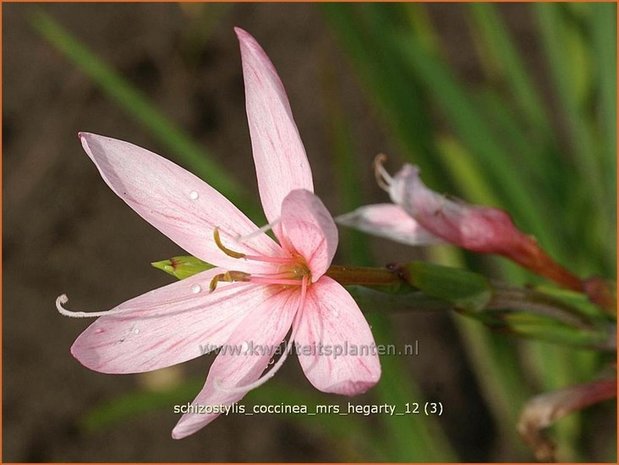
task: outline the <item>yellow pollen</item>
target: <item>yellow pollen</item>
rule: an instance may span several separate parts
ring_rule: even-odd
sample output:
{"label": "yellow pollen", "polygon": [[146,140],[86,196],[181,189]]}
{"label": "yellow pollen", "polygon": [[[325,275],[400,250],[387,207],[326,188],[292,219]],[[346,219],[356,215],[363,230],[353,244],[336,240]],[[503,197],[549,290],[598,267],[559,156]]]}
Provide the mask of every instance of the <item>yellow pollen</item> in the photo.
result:
{"label": "yellow pollen", "polygon": [[227,271],[216,275],[210,280],[209,288],[212,293],[217,287],[219,282],[254,282],[256,283],[282,285],[286,287],[300,285],[307,282],[304,278],[308,278],[311,282],[311,272],[303,257],[297,253],[282,257],[274,256],[249,255],[232,250],[227,247],[222,243],[219,228],[215,227],[213,231],[214,242],[219,249],[227,255],[236,259],[245,259],[253,261],[269,263],[274,265],[271,271],[255,274],[234,270]]}
{"label": "yellow pollen", "polygon": [[309,269],[304,262],[297,262],[296,264],[287,270],[290,278],[295,279],[301,279],[305,276],[309,276],[311,274]]}
{"label": "yellow pollen", "polygon": [[213,292],[216,288],[219,282],[228,282],[249,281],[251,274],[239,271],[227,271],[227,272],[215,275],[212,279],[209,285],[209,292]]}
{"label": "yellow pollen", "polygon": [[246,254],[234,251],[230,249],[223,245],[220,237],[219,228],[215,227],[213,234],[215,243],[216,243],[217,247],[221,250],[227,255],[234,258],[245,258]]}

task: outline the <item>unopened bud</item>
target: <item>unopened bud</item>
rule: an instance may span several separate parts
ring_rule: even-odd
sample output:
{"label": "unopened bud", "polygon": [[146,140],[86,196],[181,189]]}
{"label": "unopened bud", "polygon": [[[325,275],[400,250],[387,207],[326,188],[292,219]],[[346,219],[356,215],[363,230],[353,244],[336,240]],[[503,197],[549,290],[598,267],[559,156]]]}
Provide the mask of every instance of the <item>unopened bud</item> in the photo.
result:
{"label": "unopened bud", "polygon": [[393,202],[400,206],[405,211],[427,231],[445,241],[474,252],[499,254],[508,258],[528,269],[574,290],[582,290],[582,281],[558,264],[544,252],[533,237],[522,232],[514,224],[510,216],[504,211],[496,208],[469,204],[463,201],[448,198],[426,187],[420,178],[418,167],[407,164],[390,180],[388,191]]}
{"label": "unopened bud", "polygon": [[543,434],[542,430],[546,428],[567,415],[616,396],[617,386],[617,379],[602,379],[570,387],[536,396],[527,402],[522,412],[518,425],[518,431],[525,441],[532,447],[537,460],[547,462],[556,460],[554,443]]}
{"label": "unopened bud", "polygon": [[179,256],[169,259],[151,263],[152,266],[165,272],[179,279],[184,279],[206,270],[212,269],[214,266],[192,256]]}

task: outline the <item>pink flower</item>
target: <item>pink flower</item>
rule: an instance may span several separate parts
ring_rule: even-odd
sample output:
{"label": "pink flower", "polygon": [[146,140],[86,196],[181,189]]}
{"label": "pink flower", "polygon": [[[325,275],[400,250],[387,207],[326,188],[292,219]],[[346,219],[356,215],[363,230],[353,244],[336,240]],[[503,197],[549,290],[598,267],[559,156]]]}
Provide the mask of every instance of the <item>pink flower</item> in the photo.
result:
{"label": "pink flower", "polygon": [[365,206],[337,218],[339,223],[410,245],[426,245],[434,243],[446,242],[474,252],[498,254],[509,258],[522,266],[551,279],[569,288],[581,290],[582,284],[580,280],[555,262],[540,248],[535,238],[520,231],[505,211],[495,208],[469,204],[463,201],[450,199],[428,188],[422,181],[417,167],[407,164],[393,177],[388,174],[382,165],[383,157],[379,156],[376,162],[377,177],[380,184],[389,194],[393,204],[381,204]]}
{"label": "pink flower", "polygon": [[518,230],[507,213],[495,208],[468,204],[462,201],[450,199],[427,188],[419,176],[419,169],[415,166],[407,164],[389,181],[389,193],[394,203],[398,205],[426,231],[444,241],[475,252],[505,254],[524,243],[533,240]]}
{"label": "pink flower", "polygon": [[401,207],[392,203],[383,203],[363,206],[349,213],[341,215],[336,218],[337,222],[341,224],[356,228],[367,233],[383,237],[405,244],[414,246],[445,243],[439,237],[426,230]]}
{"label": "pink flower", "polygon": [[[151,152],[123,141],[81,132],[81,143],[111,189],[143,218],[191,254],[217,267],[142,295],[105,312],[88,313],[67,311],[62,305],[68,300],[63,294],[56,303],[60,312],[72,316],[101,316],[76,339],[70,351],[86,367],[102,373],[140,373],[174,365],[205,354],[205,347],[222,348],[209,372],[205,385],[192,405],[214,407],[232,404],[274,375],[284,361],[294,341],[299,346],[298,357],[309,382],[322,391],[352,396],[368,390],[381,376],[378,358],[373,352],[336,354],[338,346],[375,347],[371,331],[355,301],[341,285],[325,275],[335,253],[338,239],[336,227],[329,212],[313,192],[312,174],[281,81],[264,51],[247,32],[235,28],[241,48],[249,126],[262,207],[278,241],[274,241],[217,191],[179,166]],[[219,414],[185,413],[171,433],[177,439],[190,435],[214,420]],[[287,350],[266,374],[274,351],[289,333]],[[331,346],[331,354],[310,349]]]}
{"label": "pink flower", "polygon": [[407,164],[392,178],[381,165],[382,159],[377,158],[376,168],[380,184],[389,194],[393,203],[369,205],[337,218],[338,222],[378,235],[410,245],[427,245],[435,243],[450,243],[477,252],[502,253],[512,248],[514,244],[527,237],[516,229],[508,215],[503,211],[493,208],[471,205],[461,201],[450,199],[427,188],[419,176],[419,169],[415,166]]}

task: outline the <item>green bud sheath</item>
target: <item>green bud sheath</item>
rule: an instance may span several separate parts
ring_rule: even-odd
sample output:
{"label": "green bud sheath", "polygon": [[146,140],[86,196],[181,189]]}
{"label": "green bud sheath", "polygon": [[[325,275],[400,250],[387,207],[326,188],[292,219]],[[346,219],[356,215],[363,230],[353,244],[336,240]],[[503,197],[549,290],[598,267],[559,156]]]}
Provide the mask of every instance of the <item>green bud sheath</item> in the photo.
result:
{"label": "green bud sheath", "polygon": [[187,278],[195,274],[214,268],[214,266],[192,256],[178,256],[170,259],[151,263],[152,266],[165,272],[175,277],[180,280]]}

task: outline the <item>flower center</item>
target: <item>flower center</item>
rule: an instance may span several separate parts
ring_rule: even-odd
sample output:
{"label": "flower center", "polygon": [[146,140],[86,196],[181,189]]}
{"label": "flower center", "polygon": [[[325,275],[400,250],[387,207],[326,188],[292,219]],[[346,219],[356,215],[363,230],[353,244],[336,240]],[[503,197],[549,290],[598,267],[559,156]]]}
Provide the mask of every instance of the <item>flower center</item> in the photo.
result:
{"label": "flower center", "polygon": [[252,274],[242,271],[230,270],[212,277],[209,287],[211,293],[215,290],[219,282],[251,282],[271,285],[294,286],[305,286],[311,282],[311,273],[309,268],[305,262],[304,258],[297,254],[286,257],[276,257],[257,255],[250,255],[232,250],[224,245],[221,240],[219,228],[215,227],[213,234],[215,243],[219,249],[227,255],[236,259],[241,259],[274,264],[274,271],[268,273]]}

